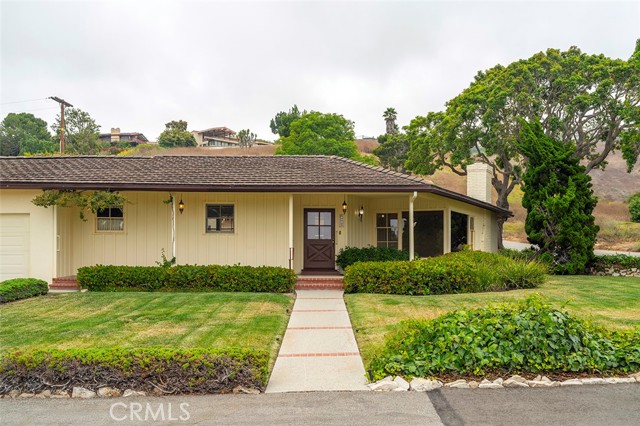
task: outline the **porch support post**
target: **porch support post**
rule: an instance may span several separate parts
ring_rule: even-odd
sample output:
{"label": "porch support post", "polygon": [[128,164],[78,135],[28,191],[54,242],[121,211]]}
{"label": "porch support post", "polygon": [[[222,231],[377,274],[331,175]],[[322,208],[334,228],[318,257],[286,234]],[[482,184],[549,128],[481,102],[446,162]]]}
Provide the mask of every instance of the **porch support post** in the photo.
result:
{"label": "porch support post", "polygon": [[171,205],[171,223],[172,253],[172,258],[176,258],[176,263],[177,265],[176,246],[176,231],[175,208],[175,198],[173,194],[174,193],[170,193]]}
{"label": "porch support post", "polygon": [[410,195],[409,202],[409,259],[414,260],[415,243],[414,240],[414,201],[417,197],[417,193],[415,190],[411,196]]}
{"label": "porch support post", "polygon": [[51,270],[52,275],[52,279],[57,278],[58,270],[58,259],[59,255],[58,251],[59,247],[58,224],[58,208],[55,204],[52,209],[53,245],[53,255],[52,272]]}
{"label": "porch support post", "polygon": [[294,211],[293,194],[289,194],[288,215],[288,241],[289,253],[288,257],[289,269],[293,269],[294,251],[293,242],[293,238],[294,224],[293,226]]}

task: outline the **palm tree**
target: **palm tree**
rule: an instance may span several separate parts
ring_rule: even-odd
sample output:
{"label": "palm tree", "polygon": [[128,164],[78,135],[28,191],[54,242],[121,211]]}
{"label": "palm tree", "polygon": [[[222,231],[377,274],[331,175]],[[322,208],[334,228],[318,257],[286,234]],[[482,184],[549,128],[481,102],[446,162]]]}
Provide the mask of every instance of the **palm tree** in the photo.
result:
{"label": "palm tree", "polygon": [[386,134],[396,134],[398,130],[397,126],[395,122],[397,118],[397,111],[393,108],[389,107],[384,111],[383,117],[386,123]]}

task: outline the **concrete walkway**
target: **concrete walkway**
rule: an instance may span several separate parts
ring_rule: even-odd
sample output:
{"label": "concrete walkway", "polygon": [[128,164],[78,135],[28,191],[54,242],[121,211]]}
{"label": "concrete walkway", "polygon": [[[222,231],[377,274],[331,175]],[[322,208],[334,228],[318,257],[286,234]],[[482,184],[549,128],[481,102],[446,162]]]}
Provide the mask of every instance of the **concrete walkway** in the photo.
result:
{"label": "concrete walkway", "polygon": [[364,366],[358,349],[353,331],[343,298],[343,292],[335,290],[297,290],[297,296],[285,335],[265,393],[317,391],[358,390],[367,390]]}

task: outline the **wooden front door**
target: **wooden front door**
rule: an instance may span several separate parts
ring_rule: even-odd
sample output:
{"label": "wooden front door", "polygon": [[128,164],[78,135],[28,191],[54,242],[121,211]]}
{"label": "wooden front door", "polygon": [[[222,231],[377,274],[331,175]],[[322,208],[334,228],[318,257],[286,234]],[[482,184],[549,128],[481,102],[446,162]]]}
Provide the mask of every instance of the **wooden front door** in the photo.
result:
{"label": "wooden front door", "polygon": [[335,214],[334,210],[328,209],[304,209],[304,269],[320,269],[335,270],[335,237],[334,220]]}

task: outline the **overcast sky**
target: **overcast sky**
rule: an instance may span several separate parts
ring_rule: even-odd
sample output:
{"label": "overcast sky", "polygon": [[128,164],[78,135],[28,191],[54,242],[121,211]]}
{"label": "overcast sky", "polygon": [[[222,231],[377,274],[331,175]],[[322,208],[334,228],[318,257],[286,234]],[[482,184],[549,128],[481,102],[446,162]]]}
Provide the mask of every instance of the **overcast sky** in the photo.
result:
{"label": "overcast sky", "polygon": [[512,62],[551,47],[565,50],[574,44],[586,52],[626,59],[632,54],[636,38],[640,38],[640,1],[616,2],[332,2],[215,2],[211,1],[157,2],[13,2],[1,1],[1,86],[2,118],[9,112],[30,112],[52,123],[58,111],[53,101],[12,102],[58,96],[91,114],[105,133],[117,126],[123,131],[140,131],[154,141],[169,120],[187,119],[190,130],[224,125],[237,131],[248,127],[261,138],[273,140],[268,121],[278,112],[296,104],[302,109],[339,113],[354,121],[357,135],[376,136],[384,132],[383,110],[395,106],[401,126],[415,116],[443,109],[444,103],[469,85],[477,71]]}

